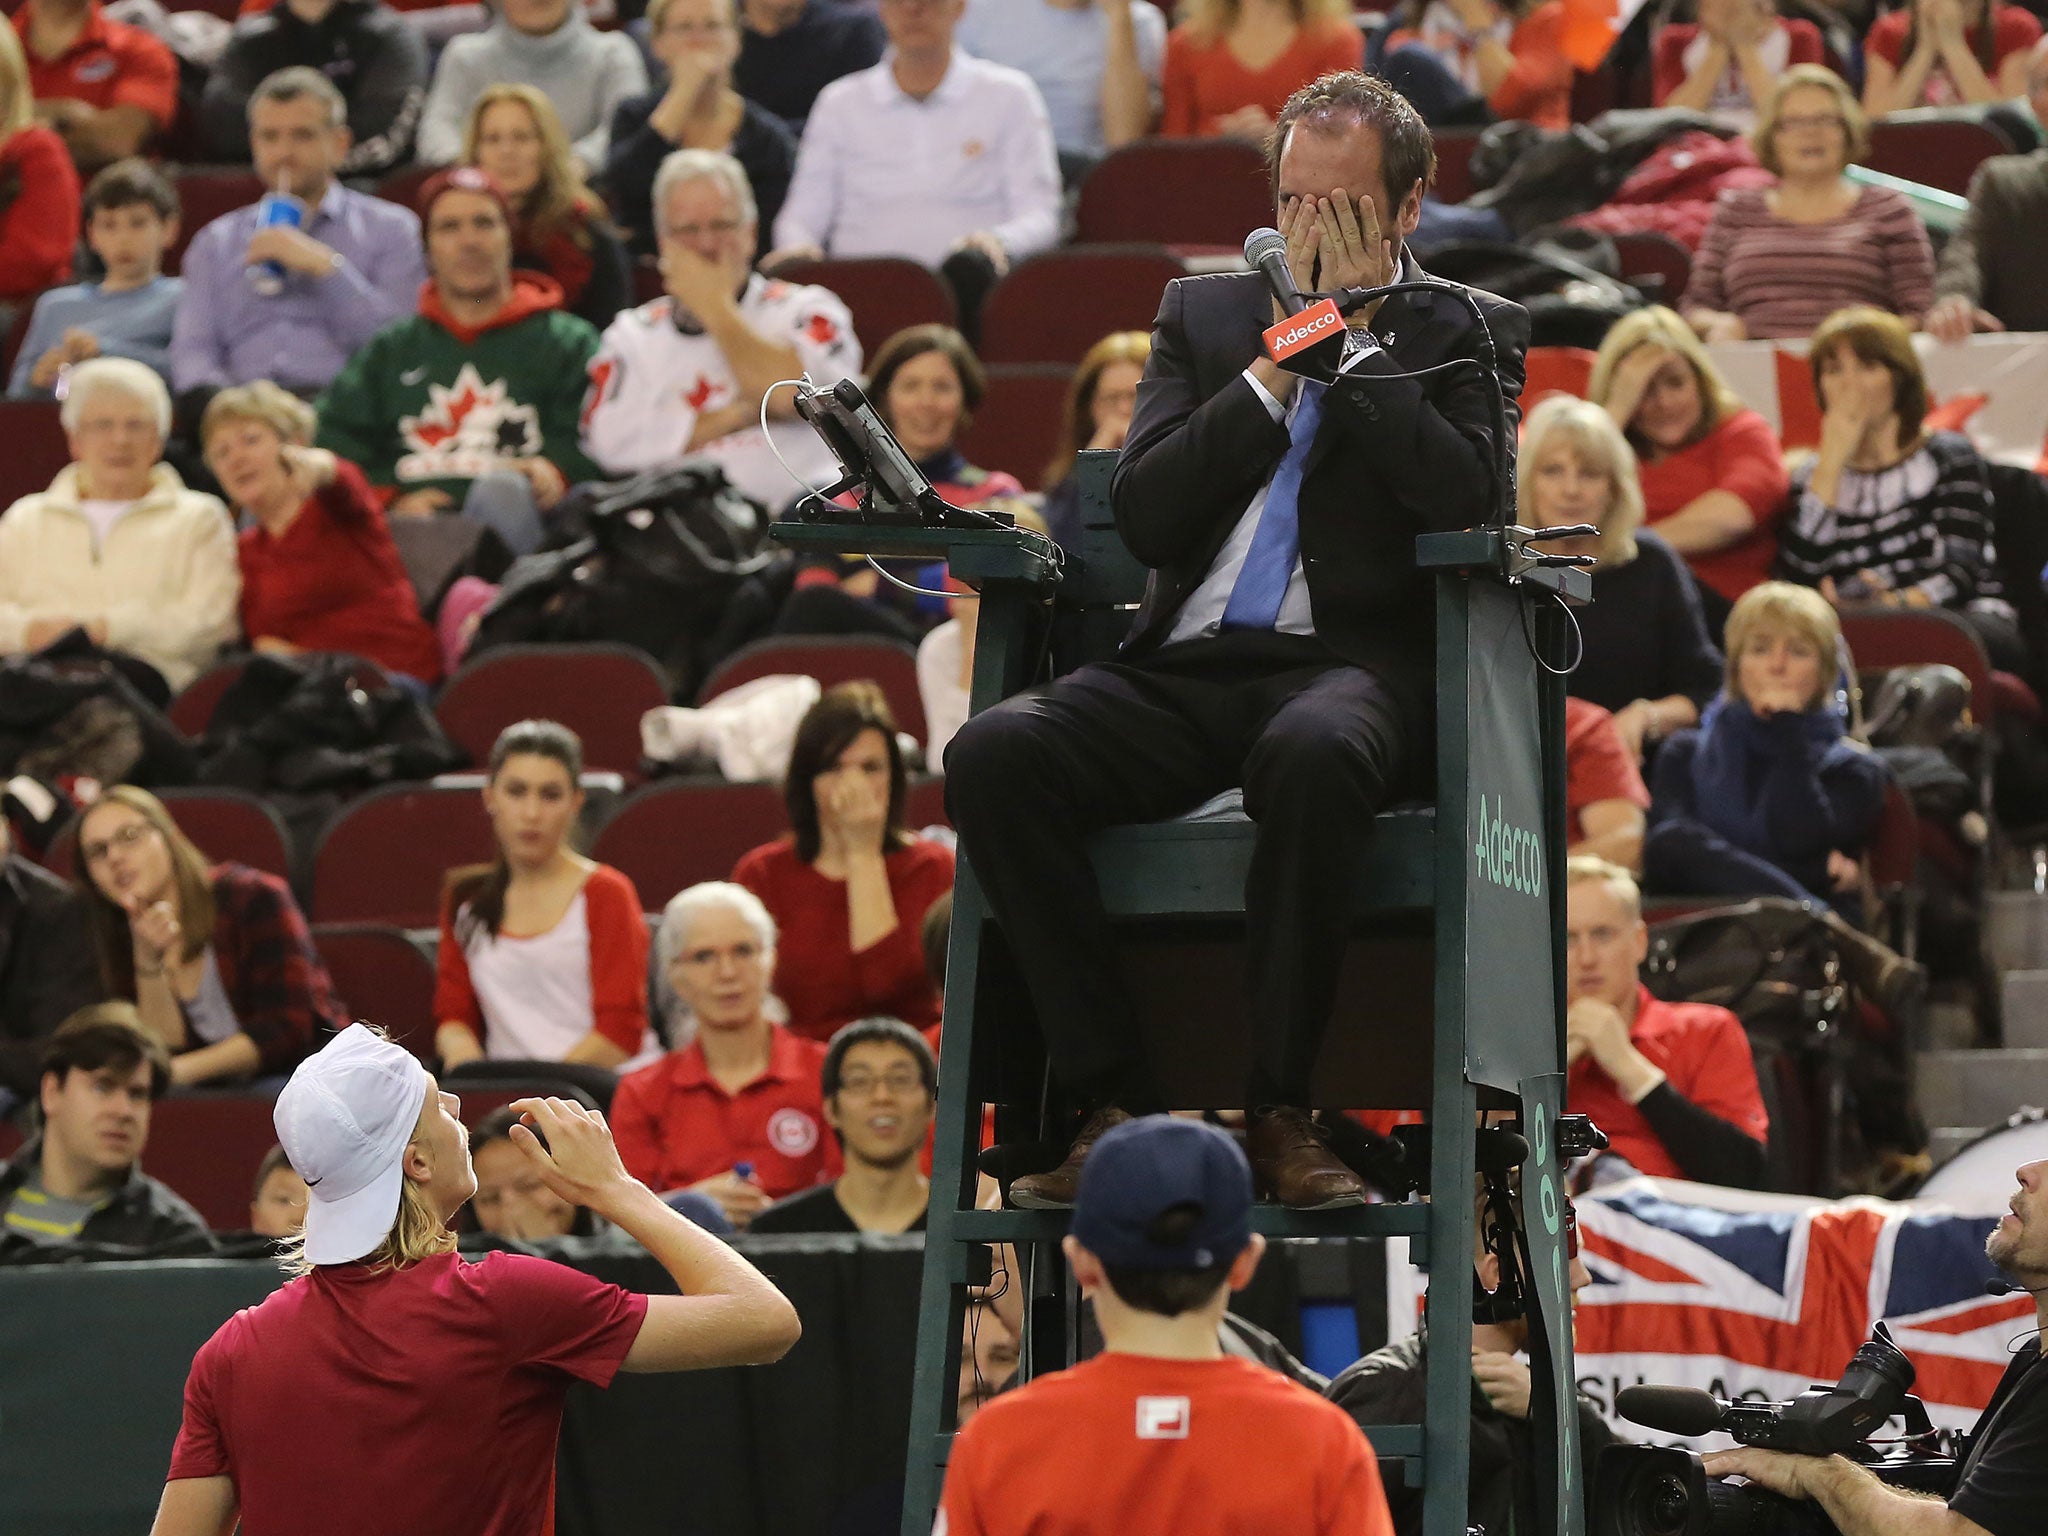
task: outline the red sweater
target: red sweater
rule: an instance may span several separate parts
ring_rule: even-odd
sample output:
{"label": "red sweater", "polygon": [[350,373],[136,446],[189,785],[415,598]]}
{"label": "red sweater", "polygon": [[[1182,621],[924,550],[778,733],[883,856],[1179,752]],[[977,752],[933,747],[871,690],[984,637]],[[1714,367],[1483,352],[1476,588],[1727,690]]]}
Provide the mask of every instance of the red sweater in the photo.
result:
{"label": "red sweater", "polygon": [[1777,549],[1776,528],[1789,503],[1790,484],[1777,434],[1760,414],[1745,409],[1726,418],[1702,439],[1654,462],[1645,454],[1640,461],[1640,482],[1645,501],[1647,526],[1654,527],[1712,489],[1734,492],[1758,519],[1752,531],[1734,544],[1714,553],[1685,557],[1696,578],[1731,602],[1770,576]]}
{"label": "red sweater", "polygon": [[894,1016],[922,1029],[940,1021],[940,999],[926,972],[921,943],[921,924],[930,906],[953,885],[954,857],[950,849],[919,838],[885,856],[888,878],[898,918],[897,927],[881,940],[856,954],[850,947],[848,899],[844,882],[827,878],[797,856],[793,837],[787,836],[744,855],[732,878],[759,896],[778,925],[776,992],[789,1010],[789,1029],[815,1040],[827,1040],[843,1024],[872,1015]]}
{"label": "red sweater", "polygon": [[1651,798],[1640,772],[1613,724],[1613,714],[1598,705],[1575,697],[1566,697],[1566,783],[1569,839],[1579,841],[1586,835],[1580,819],[1587,806],[1607,800],[1624,800],[1647,811]]}
{"label": "red sweater", "polygon": [[[2008,56],[2032,48],[2042,35],[2042,23],[2030,12],[2016,5],[1994,4],[1990,62],[1981,66],[1994,85]],[[1865,38],[1866,54],[1885,60],[1896,72],[1908,55],[1906,40],[1914,19],[1911,5],[1879,17],[1871,26]],[[1926,76],[1919,100],[1912,106],[1947,106],[1960,104],[1963,99],[1944,63],[1938,61]],[[1983,61],[1979,52],[1982,25],[1968,28],[1969,51]]]}
{"label": "red sweater", "polygon": [[21,300],[70,280],[72,252],[80,233],[81,188],[78,176],[63,142],[54,131],[40,125],[31,125],[10,136],[0,147],[0,300]]}
{"label": "red sweater", "polygon": [[1163,117],[1160,133],[1165,136],[1214,136],[1218,120],[1246,106],[1257,106],[1273,119],[1294,91],[1329,72],[1360,69],[1363,58],[1363,36],[1355,26],[1334,24],[1300,27],[1289,47],[1262,69],[1251,70],[1240,62],[1222,38],[1198,43],[1182,25],[1169,33],[1163,70]]}
{"label": "red sweater", "polygon": [[340,459],[335,479],[308,499],[287,529],[275,538],[259,525],[238,536],[242,585],[239,616],[249,638],[274,637],[309,650],[354,654],[431,684],[440,678],[443,658],[435,635],[420,615],[415,594],[383,513],[360,470]]}

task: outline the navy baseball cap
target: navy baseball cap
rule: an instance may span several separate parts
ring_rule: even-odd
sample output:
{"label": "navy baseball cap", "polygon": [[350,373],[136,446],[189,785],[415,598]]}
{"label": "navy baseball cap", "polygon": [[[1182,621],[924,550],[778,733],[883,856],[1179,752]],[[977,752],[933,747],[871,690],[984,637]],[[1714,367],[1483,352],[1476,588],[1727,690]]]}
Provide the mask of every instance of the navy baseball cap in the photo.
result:
{"label": "navy baseball cap", "polygon": [[[1121,1123],[1097,1139],[1084,1161],[1072,1221],[1072,1234],[1108,1267],[1143,1270],[1205,1270],[1234,1260],[1250,1240],[1253,1185],[1249,1164],[1234,1140],[1221,1130],[1199,1121],[1157,1114]],[[1167,1211],[1184,1206],[1194,1208],[1195,1219],[1184,1242],[1164,1246],[1147,1233]]]}

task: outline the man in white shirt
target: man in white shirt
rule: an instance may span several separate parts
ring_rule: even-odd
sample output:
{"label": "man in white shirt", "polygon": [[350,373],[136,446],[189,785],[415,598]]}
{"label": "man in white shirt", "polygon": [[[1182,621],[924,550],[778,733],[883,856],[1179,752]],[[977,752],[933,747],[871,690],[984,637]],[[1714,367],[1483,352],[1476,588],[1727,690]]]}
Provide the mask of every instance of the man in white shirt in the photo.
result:
{"label": "man in white shirt", "polygon": [[713,457],[738,489],[773,510],[804,493],[774,451],[816,487],[837,476],[831,454],[795,415],[793,390],[769,393],[770,441],[760,428],[761,400],[772,384],[808,372],[815,385],[826,386],[859,372],[863,356],[846,306],[826,289],[764,278],[749,271],[757,236],[757,208],[743,168],[729,154],[688,148],[666,156],[655,179],[652,205],[666,295],[614,318],[590,367],[591,387],[583,412],[584,451],[608,474],[623,475],[671,465],[693,455]]}
{"label": "man in white shirt", "polygon": [[1149,133],[1159,108],[1166,34],[1164,13],[1144,0],[969,0],[958,37],[960,48],[979,59],[1020,69],[1032,78],[1046,102],[1064,174],[1074,181],[1108,152]]}
{"label": "man in white shirt", "polygon": [[1053,245],[1058,235],[1060,182],[1050,118],[1037,86],[1021,71],[969,57],[953,45],[966,0],[882,0],[880,12],[892,49],[880,64],[833,82],[819,95],[804,132],[790,191],[774,229],[776,248],[762,266],[822,257],[902,256],[943,271],[951,281],[966,325],[971,327],[983,295],[1013,262]]}

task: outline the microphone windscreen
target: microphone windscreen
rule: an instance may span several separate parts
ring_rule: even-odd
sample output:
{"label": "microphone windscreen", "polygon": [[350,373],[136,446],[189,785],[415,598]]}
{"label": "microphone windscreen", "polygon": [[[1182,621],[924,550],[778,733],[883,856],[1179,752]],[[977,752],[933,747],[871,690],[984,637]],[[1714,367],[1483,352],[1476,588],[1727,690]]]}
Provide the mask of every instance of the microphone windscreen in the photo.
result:
{"label": "microphone windscreen", "polygon": [[1986,1280],[1984,1290],[1988,1296],[2001,1297],[2017,1293],[2025,1289],[2000,1278]]}
{"label": "microphone windscreen", "polygon": [[1701,1389],[1672,1386],[1640,1385],[1622,1389],[1616,1400],[1616,1407],[1623,1418],[1644,1427],[1682,1436],[1695,1437],[1713,1432],[1720,1425],[1724,1406],[1711,1394]]}
{"label": "microphone windscreen", "polygon": [[1526,1162],[1530,1154],[1529,1142],[1521,1134],[1502,1126],[1484,1127],[1477,1132],[1475,1167],[1479,1173],[1501,1173],[1520,1166]]}
{"label": "microphone windscreen", "polygon": [[1261,227],[1253,231],[1246,239],[1243,253],[1246,264],[1255,269],[1271,254],[1278,253],[1284,257],[1286,250],[1286,238],[1272,227]]}

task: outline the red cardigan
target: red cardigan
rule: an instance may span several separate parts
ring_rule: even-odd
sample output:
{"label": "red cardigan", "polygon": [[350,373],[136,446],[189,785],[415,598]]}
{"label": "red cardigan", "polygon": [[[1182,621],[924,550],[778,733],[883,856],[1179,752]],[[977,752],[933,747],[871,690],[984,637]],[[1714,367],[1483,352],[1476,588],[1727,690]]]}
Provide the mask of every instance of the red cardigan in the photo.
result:
{"label": "red cardigan", "polygon": [[921,943],[921,924],[930,906],[953,885],[954,855],[940,844],[919,837],[887,855],[885,863],[898,917],[897,927],[882,940],[857,954],[850,949],[848,901],[844,882],[828,879],[798,857],[793,837],[788,836],[745,854],[735,869],[732,880],[759,895],[779,928],[775,990],[790,1012],[788,1027],[799,1035],[826,1041],[843,1024],[872,1015],[894,1016],[921,1030],[940,1021],[940,999],[926,972]]}
{"label": "red cardigan", "polygon": [[1239,61],[1222,38],[1204,44],[1194,41],[1186,26],[1175,27],[1169,34],[1163,68],[1163,136],[1214,136],[1218,120],[1248,105],[1256,105],[1272,119],[1295,90],[1329,72],[1360,69],[1363,58],[1363,36],[1355,26],[1333,23],[1301,26],[1289,47],[1262,69],[1252,71]]}
{"label": "red cardigan", "polygon": [[1751,532],[1729,547],[1686,559],[1696,578],[1731,602],[1770,576],[1777,550],[1777,526],[1788,508],[1790,483],[1777,434],[1760,414],[1744,409],[1729,416],[1703,438],[1659,460],[1642,457],[1639,468],[1648,526],[1652,528],[1712,489],[1729,490],[1746,503],[1757,521]]}
{"label": "red cardigan", "polygon": [[62,140],[50,128],[31,124],[0,143],[0,300],[22,300],[70,279],[72,253],[80,234],[81,194],[79,178]]}
{"label": "red cardigan", "polygon": [[416,596],[383,513],[360,470],[342,459],[332,482],[311,496],[282,535],[274,537],[258,525],[238,536],[242,587],[239,614],[246,636],[277,638],[311,651],[351,653],[430,684],[440,679],[443,667],[440,645],[419,612]]}

